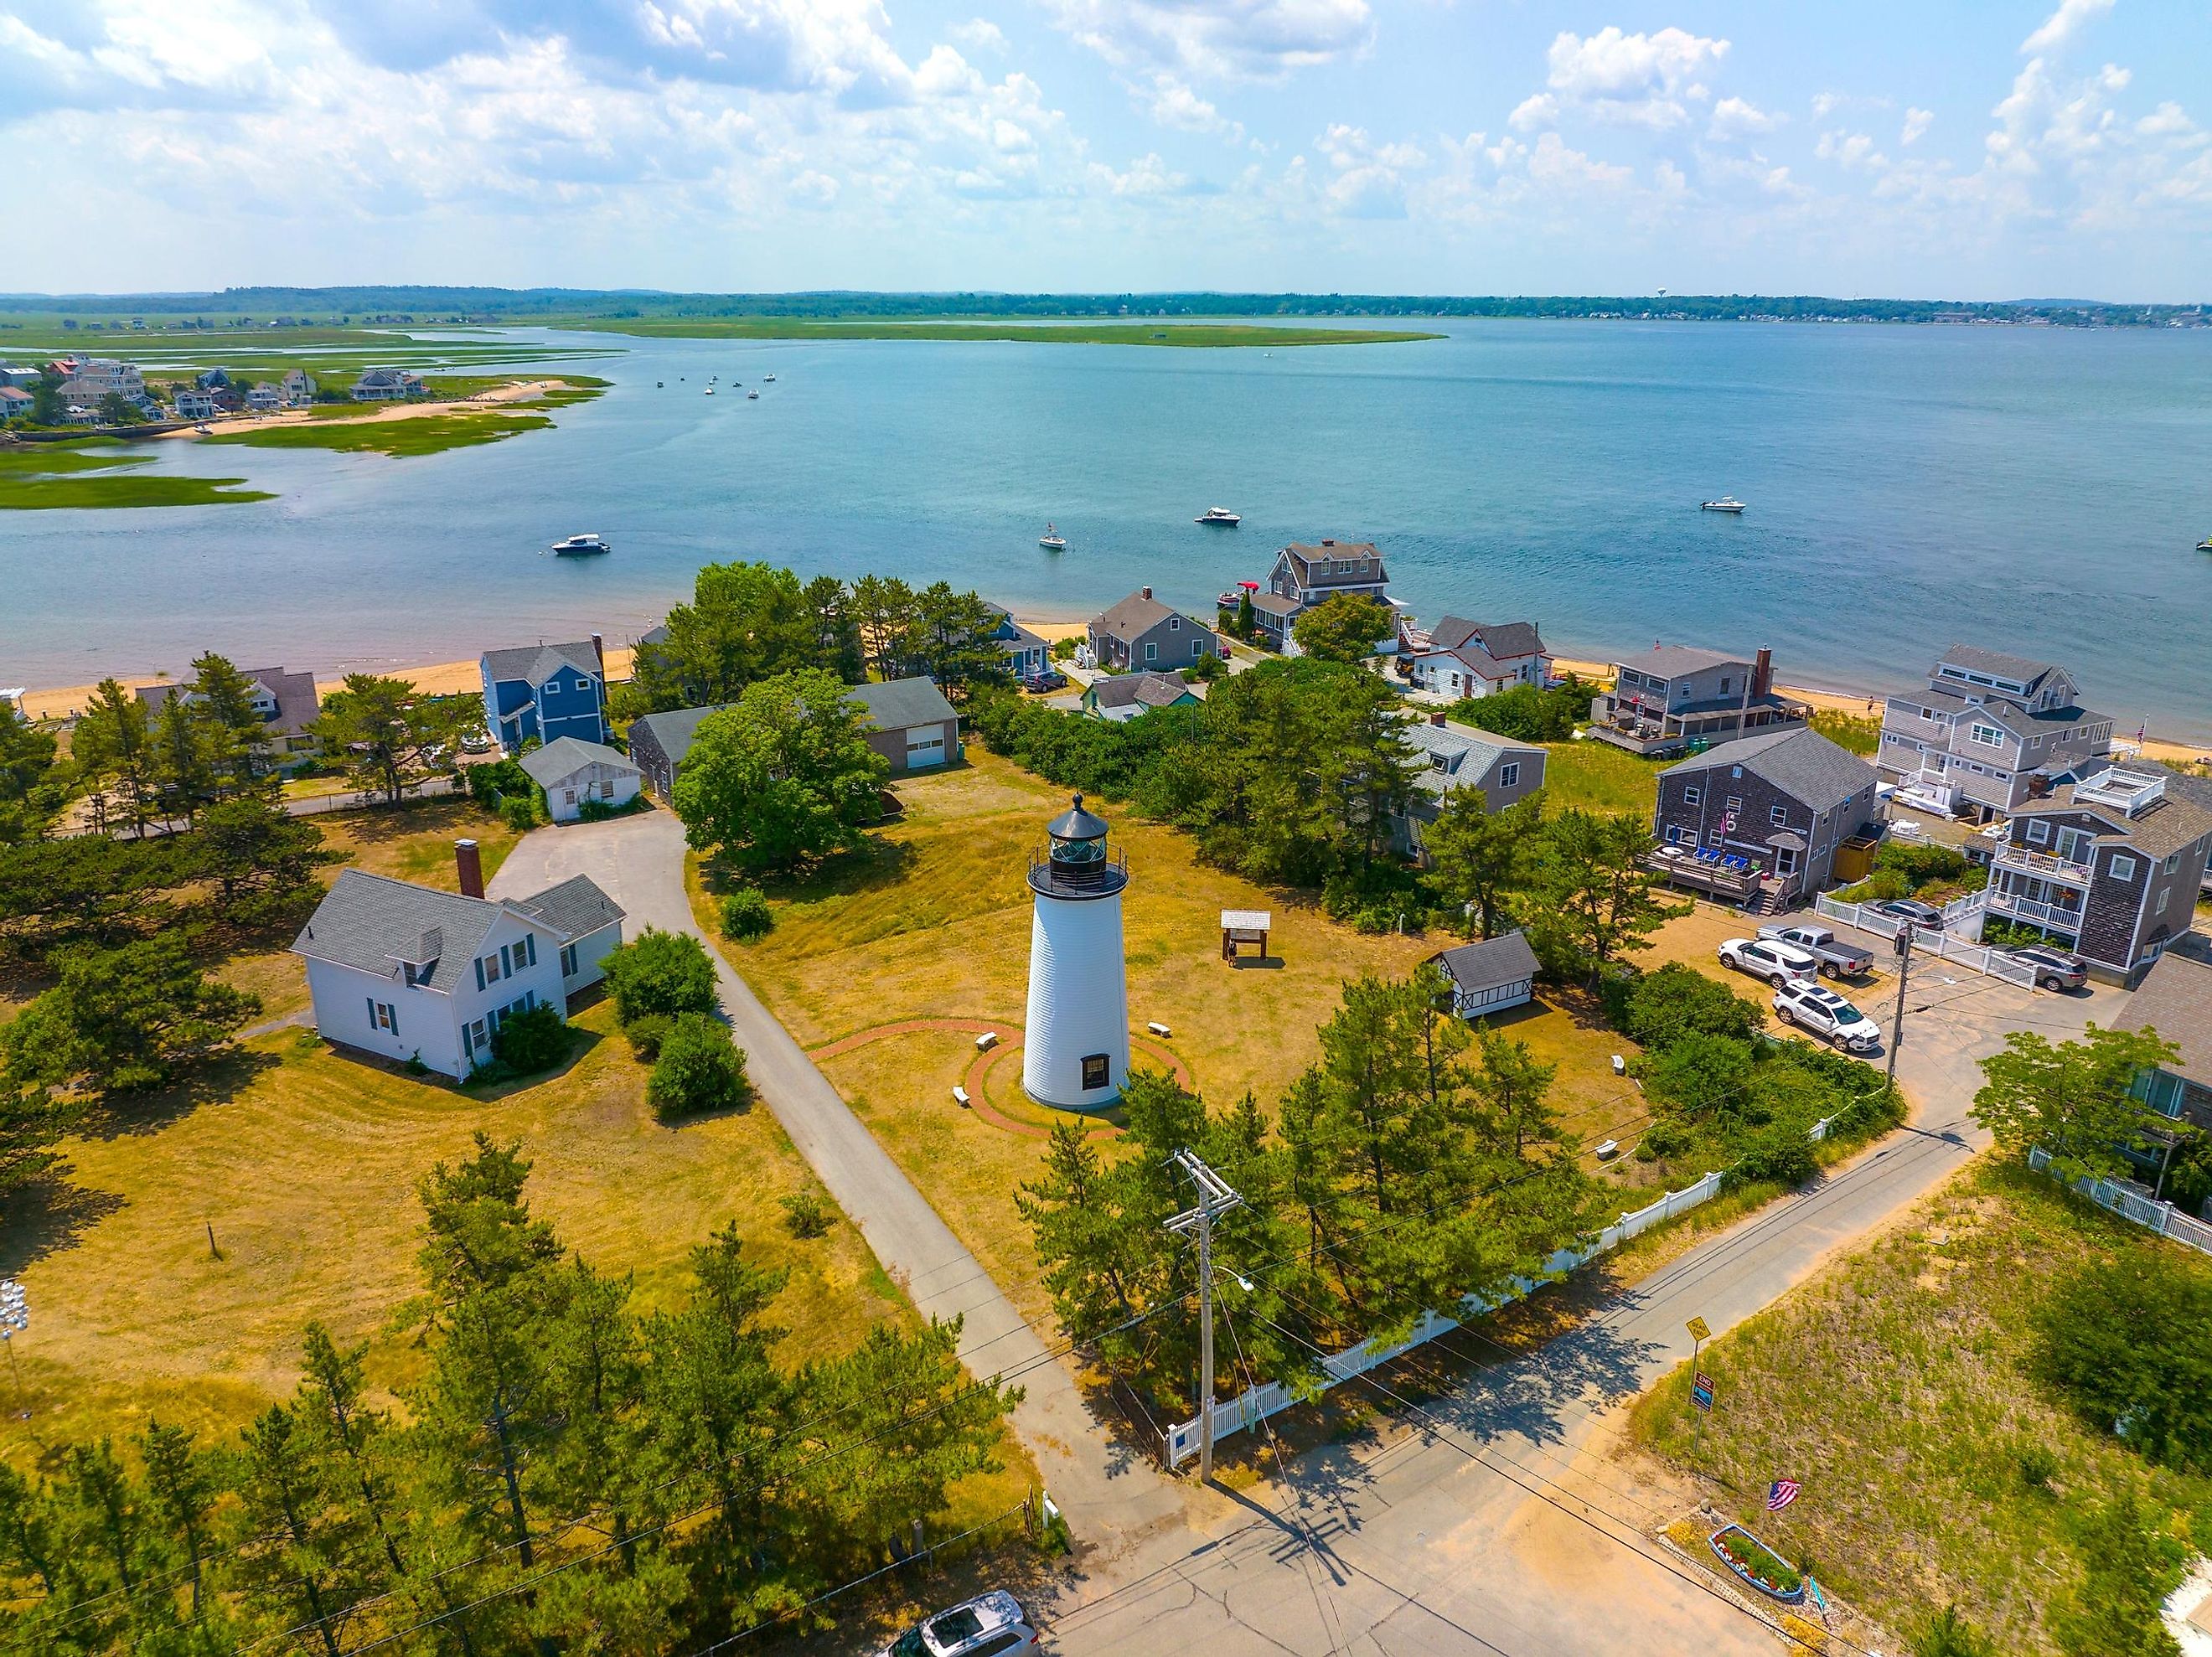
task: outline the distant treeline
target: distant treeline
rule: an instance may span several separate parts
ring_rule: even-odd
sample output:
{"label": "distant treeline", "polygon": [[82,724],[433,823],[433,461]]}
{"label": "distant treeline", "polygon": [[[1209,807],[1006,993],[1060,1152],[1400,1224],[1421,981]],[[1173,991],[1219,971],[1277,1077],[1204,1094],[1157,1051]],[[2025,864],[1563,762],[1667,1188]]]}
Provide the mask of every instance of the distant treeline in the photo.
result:
{"label": "distant treeline", "polygon": [[0,313],[96,317],[203,315],[262,320],[276,316],[445,320],[455,317],[513,322],[571,318],[1107,318],[1121,316],[1209,318],[1416,317],[1539,318],[2001,324],[2081,326],[2212,325],[2212,307],[2045,300],[1998,302],[1766,295],[1493,296],[1186,293],[1049,294],[811,292],[778,294],[690,294],[640,290],[401,287],[239,288],[200,294],[0,295]]}

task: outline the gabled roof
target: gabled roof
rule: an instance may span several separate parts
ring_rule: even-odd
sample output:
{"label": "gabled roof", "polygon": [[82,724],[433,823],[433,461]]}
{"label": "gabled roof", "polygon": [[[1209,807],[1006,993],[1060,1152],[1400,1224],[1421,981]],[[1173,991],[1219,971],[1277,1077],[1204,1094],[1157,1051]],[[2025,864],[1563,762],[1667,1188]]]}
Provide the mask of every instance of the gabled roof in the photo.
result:
{"label": "gabled roof", "polygon": [[1498,661],[1525,655],[1547,653],[1535,623],[1525,622],[1484,624],[1447,615],[1431,631],[1431,644],[1436,649],[1456,652],[1471,640],[1492,660]]}
{"label": "gabled roof", "polygon": [[562,737],[520,756],[520,767],[542,787],[550,788],[589,765],[598,763],[635,774],[639,768],[629,756],[607,745],[570,737]]}
{"label": "gabled roof", "polygon": [[1929,672],[1932,682],[1941,666],[1948,664],[1972,671],[2002,677],[2025,685],[2029,692],[2034,692],[2042,678],[2059,670],[2053,665],[1961,643],[1954,643],[1942,653]]}
{"label": "gabled roof", "polygon": [[498,901],[461,895],[351,868],[343,871],[291,947],[302,956],[380,975],[396,976],[401,962],[431,968],[416,983],[451,991],[459,980],[439,963],[449,959],[465,967],[501,915],[511,913],[554,931],[564,943],[606,923],[603,918],[578,929],[556,915],[580,921],[596,916],[620,919],[623,913],[588,878],[580,876],[527,899]]}
{"label": "gabled roof", "polygon": [[1524,934],[1517,930],[1494,938],[1466,944],[1442,952],[1432,958],[1462,992],[1472,993],[1534,979],[1538,970],[1538,962]]}
{"label": "gabled roof", "polygon": [[1455,723],[1438,725],[1425,720],[1407,723],[1402,735],[1407,746],[1426,762],[1424,769],[1413,779],[1416,786],[1439,795],[1458,786],[1480,786],[1500,762],[1510,756],[1542,757],[1543,750]]}
{"label": "gabled roof", "polygon": [[701,723],[711,714],[723,711],[735,704],[721,704],[660,712],[640,717],[630,727],[630,741],[635,750],[639,731],[646,731],[673,766],[680,766],[687,756]]}
{"label": "gabled roof", "polygon": [[1697,647],[1659,645],[1640,658],[1622,658],[1615,664],[1664,679],[1725,666],[1741,666],[1748,671],[1753,664],[1740,656]]}
{"label": "gabled roof", "polygon": [[[313,673],[275,668],[241,670],[240,677],[250,683],[258,683],[268,689],[277,703],[276,718],[264,722],[264,728],[273,734],[295,734],[304,730],[319,714],[319,701]],[[151,715],[158,712],[178,689],[192,689],[193,684],[154,685],[138,687],[137,694]]]}
{"label": "gabled roof", "polygon": [[1198,700],[1195,691],[1178,676],[1150,671],[1101,677],[1088,688],[1093,704],[1103,708],[1116,708],[1135,705],[1149,709],[1168,706],[1183,699]]}
{"label": "gabled roof", "polygon": [[495,650],[483,652],[481,664],[494,683],[520,681],[536,687],[558,676],[565,668],[597,680],[604,678],[597,652],[590,640],[558,644],[544,644]]}
{"label": "gabled roof", "polygon": [[2179,1057],[2166,1068],[2200,1085],[2212,1089],[2212,965],[2170,948],[2160,957],[2127,1004],[2115,1025],[2129,1031],[2152,1029],[2180,1048]]}
{"label": "gabled roof", "polygon": [[[1373,543],[1346,543],[1326,539],[1318,545],[1292,543],[1282,550],[1291,561],[1301,586],[1328,586],[1336,585],[1365,585],[1386,580],[1379,550]],[[1369,574],[1335,574],[1326,567],[1333,560],[1372,560],[1375,568]]]}
{"label": "gabled roof", "polygon": [[1095,618],[1089,625],[1091,630],[1113,635],[1126,641],[1132,640],[1176,614],[1170,607],[1150,597],[1146,591],[1132,593]]}
{"label": "gabled roof", "polygon": [[2075,800],[2076,784],[2069,782],[2058,785],[2045,797],[2024,801],[2012,811],[2014,821],[2057,815],[2086,816],[2103,825],[2106,831],[2096,835],[2096,843],[2125,847],[2153,859],[2166,858],[2212,831],[2212,810],[2169,788],[2166,795],[2131,818],[2118,807]]}
{"label": "gabled roof", "polygon": [[854,686],[847,692],[847,700],[859,704],[868,714],[874,726],[880,731],[893,731],[956,719],[957,714],[934,682],[924,675],[882,683]]}
{"label": "gabled roof", "polygon": [[531,897],[514,901],[514,905],[574,940],[624,919],[626,913],[587,877],[580,874]]}
{"label": "gabled roof", "polygon": [[1702,773],[1739,766],[1818,812],[1832,809],[1877,784],[1877,773],[1868,762],[1806,725],[1725,742],[1665,768],[1661,776]]}

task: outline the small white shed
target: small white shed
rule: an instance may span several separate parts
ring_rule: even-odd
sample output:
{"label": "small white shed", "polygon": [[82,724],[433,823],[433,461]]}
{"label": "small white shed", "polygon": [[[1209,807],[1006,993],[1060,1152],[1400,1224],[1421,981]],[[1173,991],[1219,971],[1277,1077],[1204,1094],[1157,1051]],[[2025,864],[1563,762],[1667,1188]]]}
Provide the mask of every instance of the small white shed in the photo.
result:
{"label": "small white shed", "polygon": [[611,747],[572,737],[563,737],[520,756],[520,766],[544,792],[551,817],[556,823],[577,821],[586,801],[599,800],[611,808],[622,807],[635,798],[641,787],[641,769],[629,757]]}
{"label": "small white shed", "polygon": [[1533,998],[1533,983],[1539,964],[1524,935],[1517,930],[1503,936],[1446,950],[1432,958],[1452,985],[1454,1011],[1462,1017],[1478,1019],[1528,1004]]}

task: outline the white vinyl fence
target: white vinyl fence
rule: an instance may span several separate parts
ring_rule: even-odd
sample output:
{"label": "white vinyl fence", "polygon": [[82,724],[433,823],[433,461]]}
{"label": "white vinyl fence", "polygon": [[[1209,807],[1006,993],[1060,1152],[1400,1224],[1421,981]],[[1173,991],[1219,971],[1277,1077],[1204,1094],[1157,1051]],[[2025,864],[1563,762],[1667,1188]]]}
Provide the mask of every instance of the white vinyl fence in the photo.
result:
{"label": "white vinyl fence", "polygon": [[[1469,1296],[1462,1302],[1461,1319],[1427,1311],[1404,1339],[1385,1344],[1366,1340],[1325,1358],[1318,1366],[1324,1378],[1316,1390],[1323,1391],[1391,1362],[1408,1351],[1459,1327],[1462,1321],[1527,1296],[1543,1282],[1558,1278],[1639,1234],[1712,1198],[1722,1188],[1723,1174],[1711,1171],[1688,1188],[1665,1193],[1660,1199],[1623,1217],[1603,1230],[1589,1251],[1559,1250],[1547,1262],[1540,1279],[1516,1278],[1509,1291],[1494,1298]],[[1213,1406],[1213,1430],[1216,1441],[1254,1426],[1314,1393],[1295,1392],[1273,1381]],[[1200,1423],[1196,1417],[1169,1427],[1164,1434],[1166,1460],[1170,1470],[1198,1452]],[[1827,1126],[1825,1121],[1813,1131],[1817,1138]]]}
{"label": "white vinyl fence", "polygon": [[[2100,1205],[2139,1225],[2208,1254],[2212,1254],[2212,1225],[2187,1215],[2172,1204],[2148,1197],[2124,1183],[2105,1179],[2074,1181],[2074,1189]],[[2029,1165],[2039,1172],[2047,1168],[2049,1154],[2039,1147],[2029,1150]]]}
{"label": "white vinyl fence", "polygon": [[[1978,934],[1986,895],[1977,892],[1944,909],[1947,930],[1937,933],[1913,928],[1913,947],[1917,951],[2022,987],[2034,987],[2034,969],[2002,950],[1975,942],[1948,928],[1962,924]],[[1823,895],[1815,898],[1815,912],[1822,917],[1878,937],[1893,938],[1911,924],[1886,914],[1872,912],[1869,906],[1848,902]]]}

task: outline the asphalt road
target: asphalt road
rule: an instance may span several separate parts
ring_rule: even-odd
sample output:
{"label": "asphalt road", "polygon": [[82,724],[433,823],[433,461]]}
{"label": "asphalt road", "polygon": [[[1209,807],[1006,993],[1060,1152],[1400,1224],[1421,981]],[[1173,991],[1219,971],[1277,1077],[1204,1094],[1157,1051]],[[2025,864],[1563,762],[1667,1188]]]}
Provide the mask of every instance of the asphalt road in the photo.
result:
{"label": "asphalt road", "polygon": [[1072,1372],[1054,1357],[809,1059],[695,924],[684,889],[684,829],[671,811],[656,810],[610,822],[540,828],[522,839],[487,887],[492,897],[525,895],[577,874],[587,875],[626,912],[623,936],[632,939],[648,926],[701,937],[717,968],[723,1009],[756,1088],[800,1153],[925,1317],[963,1320],[960,1352],[971,1374],[1004,1375],[1026,1390],[1013,1424],[1076,1536],[1120,1540],[1161,1526],[1180,1514],[1181,1494],[1152,1465],[1109,1442],[1085,1406]]}

